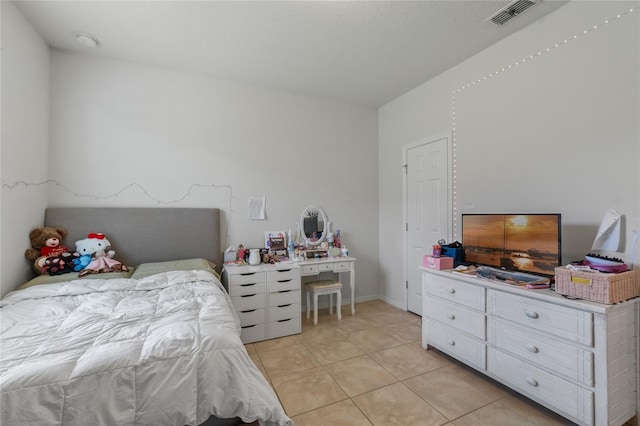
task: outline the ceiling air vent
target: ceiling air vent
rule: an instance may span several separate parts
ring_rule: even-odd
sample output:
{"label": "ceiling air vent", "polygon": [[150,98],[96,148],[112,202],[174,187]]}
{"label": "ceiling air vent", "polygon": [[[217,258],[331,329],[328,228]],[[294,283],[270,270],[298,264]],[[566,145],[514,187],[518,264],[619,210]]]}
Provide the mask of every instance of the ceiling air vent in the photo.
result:
{"label": "ceiling air vent", "polygon": [[514,18],[527,9],[536,4],[536,0],[516,0],[508,5],[492,16],[488,19],[492,22],[497,25],[502,25],[508,21]]}

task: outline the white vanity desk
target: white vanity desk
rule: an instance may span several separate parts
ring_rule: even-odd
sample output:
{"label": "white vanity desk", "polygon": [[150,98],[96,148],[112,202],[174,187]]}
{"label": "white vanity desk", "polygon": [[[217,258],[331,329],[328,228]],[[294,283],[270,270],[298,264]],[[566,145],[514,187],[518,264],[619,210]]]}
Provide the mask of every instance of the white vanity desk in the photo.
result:
{"label": "white vanity desk", "polygon": [[342,257],[327,257],[294,262],[300,266],[301,270],[301,276],[316,276],[323,272],[332,272],[339,275],[339,281],[346,285],[346,281],[341,280],[343,275],[348,274],[349,276],[348,282],[350,289],[350,294],[351,314],[355,316],[355,308],[354,304],[355,294],[355,264],[356,258],[352,257]]}

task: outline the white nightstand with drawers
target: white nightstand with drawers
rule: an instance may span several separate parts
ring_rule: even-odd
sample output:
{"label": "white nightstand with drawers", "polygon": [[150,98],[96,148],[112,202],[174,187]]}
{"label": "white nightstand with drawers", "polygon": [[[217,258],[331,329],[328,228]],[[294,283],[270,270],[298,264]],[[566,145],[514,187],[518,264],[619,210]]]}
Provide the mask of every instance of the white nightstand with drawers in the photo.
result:
{"label": "white nightstand with drawers", "polygon": [[248,343],[301,333],[301,290],[300,267],[292,263],[264,264],[253,266],[225,266],[222,273],[223,283],[230,295],[235,309],[240,319],[242,329],[241,338],[244,343]]}
{"label": "white nightstand with drawers", "polygon": [[613,426],[622,425],[638,413],[639,402],[638,393],[639,359],[638,353],[639,325],[639,298],[613,305],[606,305],[593,302],[567,299],[550,290],[529,290],[504,284],[500,284],[453,272],[421,268],[423,292],[423,347],[433,346],[571,420],[582,425],[596,426],[605,425]]}

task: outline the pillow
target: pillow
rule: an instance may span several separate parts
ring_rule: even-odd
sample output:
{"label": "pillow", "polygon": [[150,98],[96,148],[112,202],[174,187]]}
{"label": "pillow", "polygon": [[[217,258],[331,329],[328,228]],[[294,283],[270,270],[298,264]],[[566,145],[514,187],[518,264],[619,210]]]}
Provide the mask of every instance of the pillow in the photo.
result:
{"label": "pillow", "polygon": [[41,275],[25,283],[18,287],[18,290],[27,288],[36,285],[66,282],[79,279],[109,279],[124,278],[130,278],[134,271],[134,267],[130,267],[128,272],[123,271],[88,275],[84,277],[79,278],[77,272],[69,273],[58,275]]}
{"label": "pillow", "polygon": [[131,279],[138,279],[164,272],[175,271],[203,270],[213,273],[219,280],[219,274],[215,271],[216,265],[212,262],[202,258],[197,258],[193,259],[179,260],[139,264],[136,268],[135,272],[131,275]]}

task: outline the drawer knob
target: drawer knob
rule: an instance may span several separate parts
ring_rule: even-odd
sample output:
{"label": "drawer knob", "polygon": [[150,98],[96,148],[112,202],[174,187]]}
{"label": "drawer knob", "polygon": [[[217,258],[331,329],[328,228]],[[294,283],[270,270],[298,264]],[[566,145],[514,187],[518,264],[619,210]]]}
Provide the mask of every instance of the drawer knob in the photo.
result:
{"label": "drawer knob", "polygon": [[448,292],[451,294],[454,294],[456,292],[455,288],[451,288],[449,290],[448,288]]}
{"label": "drawer knob", "polygon": [[531,344],[530,345],[526,345],[528,346],[526,347],[528,351],[534,353],[538,353],[539,351],[539,350],[535,345]]}
{"label": "drawer knob", "polygon": [[538,383],[534,378],[530,377],[526,377],[525,379],[528,384],[532,386],[537,387],[538,385]]}
{"label": "drawer knob", "polygon": [[528,317],[534,319],[536,319],[540,316],[539,315],[537,312],[533,311],[526,311],[525,314]]}
{"label": "drawer knob", "polygon": [[453,320],[455,319],[455,315],[453,314],[449,314],[448,317],[449,319]]}
{"label": "drawer knob", "polygon": [[454,346],[455,346],[455,341],[453,339],[449,339],[448,342],[449,345]]}

